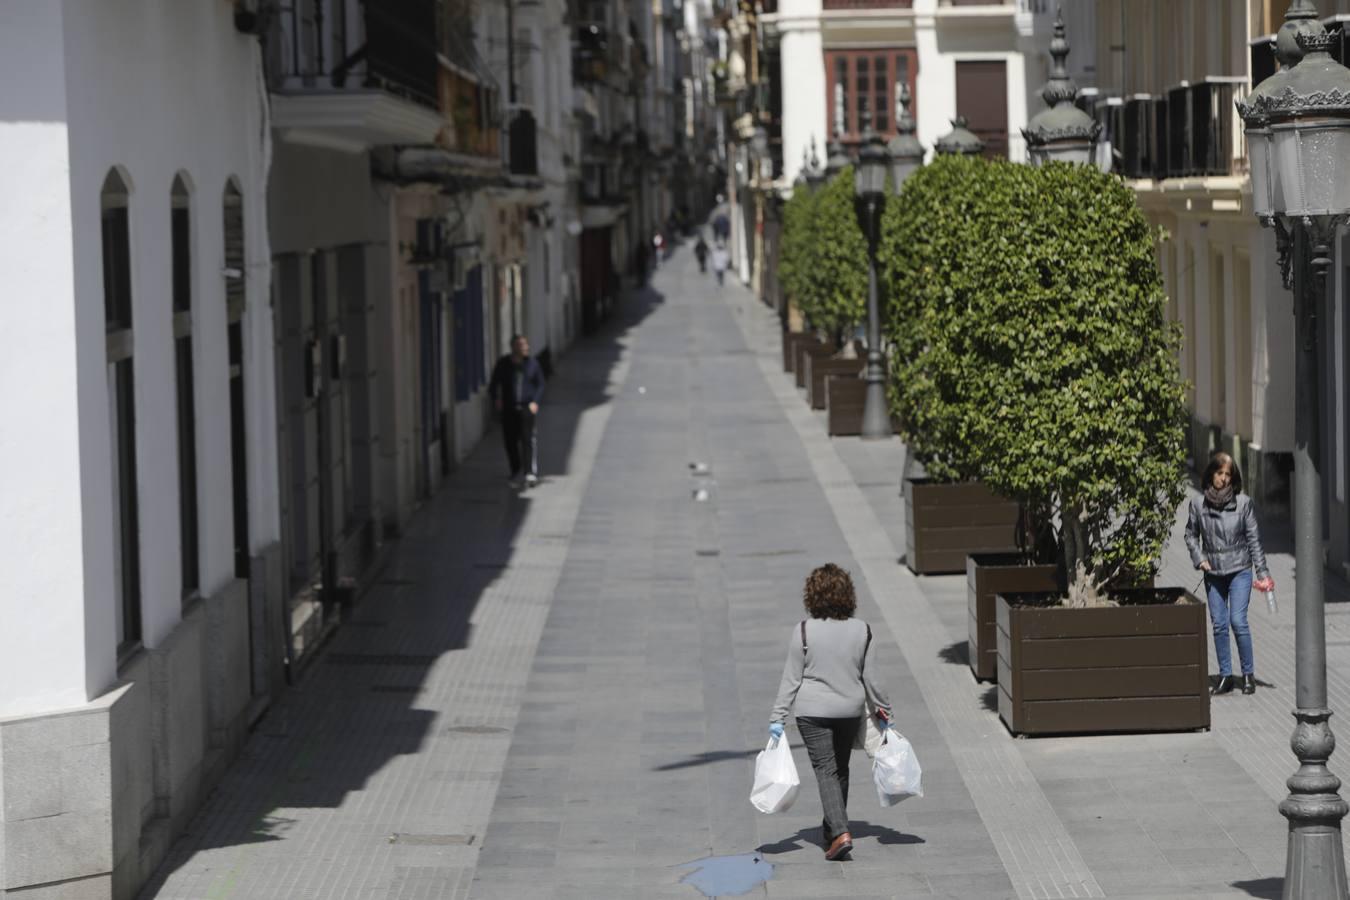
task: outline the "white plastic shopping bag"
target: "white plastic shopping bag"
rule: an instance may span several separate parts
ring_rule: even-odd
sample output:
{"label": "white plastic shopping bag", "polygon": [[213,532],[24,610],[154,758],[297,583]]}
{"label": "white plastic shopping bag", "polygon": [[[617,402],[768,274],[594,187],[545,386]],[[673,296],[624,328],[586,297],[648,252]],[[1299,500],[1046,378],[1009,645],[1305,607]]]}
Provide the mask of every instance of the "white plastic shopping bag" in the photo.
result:
{"label": "white plastic shopping bag", "polygon": [[785,735],[777,738],[771,738],[765,749],[757,755],[753,787],[750,799],[755,808],[764,813],[769,814],[785,811],[794,803],[800,786],[800,782],[787,739]]}
{"label": "white plastic shopping bag", "polygon": [[912,746],[908,740],[892,728],[886,730],[882,736],[882,742],[873,761],[873,774],[879,802],[882,807],[890,807],[910,796],[923,796],[922,783],[922,771]]}
{"label": "white plastic shopping bag", "polygon": [[865,751],[869,759],[874,759],[882,741],[882,733],[877,723],[875,707],[869,701],[865,703],[865,709],[855,743],[855,749],[861,749]]}

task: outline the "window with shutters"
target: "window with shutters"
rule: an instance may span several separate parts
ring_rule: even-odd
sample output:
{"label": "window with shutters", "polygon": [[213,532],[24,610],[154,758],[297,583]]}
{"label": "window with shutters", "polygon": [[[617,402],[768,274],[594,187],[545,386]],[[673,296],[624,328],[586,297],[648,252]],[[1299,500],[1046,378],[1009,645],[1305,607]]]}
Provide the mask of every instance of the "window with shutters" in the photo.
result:
{"label": "window with shutters", "polygon": [[247,578],[249,569],[249,558],[247,467],[247,443],[245,409],[244,352],[244,320],[246,309],[246,265],[243,198],[237,183],[232,179],[226,185],[223,198],[224,273],[227,311],[227,342],[231,435],[231,460],[233,491],[233,527],[235,570],[236,577]]}
{"label": "window with shutters", "polygon": [[115,169],[106,176],[101,195],[101,243],[105,322],[108,410],[111,444],[111,467],[113,494],[114,583],[118,655],[120,660],[140,646],[141,634],[138,487],[136,458],[133,309],[129,223],[129,188]]}
{"label": "window with shutters", "polygon": [[958,60],[955,65],[957,104],[957,114],[968,118],[969,130],[985,142],[985,156],[989,158],[1006,158],[1008,154],[1009,128],[1007,78],[1007,64],[1002,60]]}
{"label": "window with shutters", "polygon": [[195,595],[199,587],[198,481],[197,473],[194,361],[192,307],[192,286],[190,196],[185,180],[180,176],[174,178],[171,197],[171,308],[175,366],[181,573],[182,595],[184,602]]}
{"label": "window with shutters", "polygon": [[[916,96],[917,53],[911,48],[872,50],[834,50],[826,52],[828,132],[833,135],[838,117],[838,102],[842,98],[843,139],[846,143],[857,142],[868,125],[884,136],[895,134],[896,84],[901,82],[909,84],[912,98]],[[911,113],[917,115],[916,105],[911,104]]]}

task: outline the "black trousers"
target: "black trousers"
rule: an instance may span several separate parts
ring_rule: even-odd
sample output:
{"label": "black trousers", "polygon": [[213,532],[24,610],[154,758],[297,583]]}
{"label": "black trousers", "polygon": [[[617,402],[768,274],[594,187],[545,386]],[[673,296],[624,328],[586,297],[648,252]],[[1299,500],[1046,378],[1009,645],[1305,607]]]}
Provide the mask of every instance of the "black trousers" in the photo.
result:
{"label": "black trousers", "polygon": [[538,473],[537,457],[536,414],[530,412],[528,408],[503,410],[502,430],[511,476],[516,477],[523,473],[537,477]]}
{"label": "black trousers", "polygon": [[798,716],[797,723],[816,777],[824,815],[824,837],[827,842],[849,830],[847,807],[849,783],[849,763],[861,722],[861,717],[839,718],[806,717]]}

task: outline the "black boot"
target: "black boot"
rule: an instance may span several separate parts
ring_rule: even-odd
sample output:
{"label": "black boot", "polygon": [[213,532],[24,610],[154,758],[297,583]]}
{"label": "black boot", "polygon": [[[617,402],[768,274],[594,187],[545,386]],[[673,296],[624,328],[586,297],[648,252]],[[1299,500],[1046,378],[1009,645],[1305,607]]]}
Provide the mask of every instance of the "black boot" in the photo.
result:
{"label": "black boot", "polygon": [[1245,695],[1251,695],[1255,693],[1256,689],[1256,681],[1253,674],[1247,674],[1243,676],[1242,693]]}
{"label": "black boot", "polygon": [[1219,678],[1217,683],[1211,688],[1211,695],[1217,695],[1229,693],[1234,689],[1234,677],[1230,675],[1224,675]]}

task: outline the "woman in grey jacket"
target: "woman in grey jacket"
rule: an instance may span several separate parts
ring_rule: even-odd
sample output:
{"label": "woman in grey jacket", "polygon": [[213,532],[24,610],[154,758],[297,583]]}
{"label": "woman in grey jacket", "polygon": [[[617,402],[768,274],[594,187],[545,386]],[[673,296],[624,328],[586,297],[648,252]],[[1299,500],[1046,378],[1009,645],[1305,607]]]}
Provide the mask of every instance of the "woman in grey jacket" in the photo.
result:
{"label": "woman in grey jacket", "polygon": [[[1185,538],[1193,563],[1204,575],[1220,677],[1211,692],[1215,694],[1229,693],[1234,687],[1229,633],[1230,628],[1237,642],[1243,678],[1242,693],[1255,693],[1253,649],[1248,619],[1248,609],[1253,585],[1264,591],[1272,590],[1275,584],[1270,576],[1251,499],[1242,492],[1241,472],[1228,454],[1220,452],[1213,455],[1202,479],[1203,495],[1191,499]],[[1251,573],[1254,567],[1258,578],[1254,585]]]}
{"label": "woman in grey jacket", "polygon": [[892,707],[876,682],[870,628],[863,620],[852,617],[856,609],[855,589],[848,573],[833,563],[816,568],[805,581],[804,605],[811,617],[792,627],[787,658],[769,728],[772,736],[781,738],[789,711],[795,708],[797,723],[816,777],[824,814],[822,828],[827,860],[846,858],[853,848],[846,809],[847,804],[850,757],[860,730],[867,700],[876,709],[879,728],[888,728]]}

